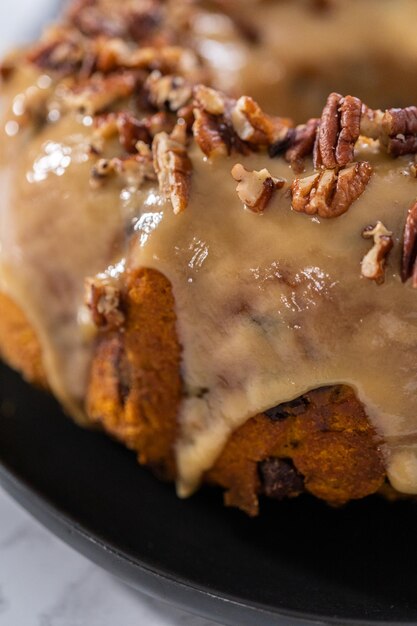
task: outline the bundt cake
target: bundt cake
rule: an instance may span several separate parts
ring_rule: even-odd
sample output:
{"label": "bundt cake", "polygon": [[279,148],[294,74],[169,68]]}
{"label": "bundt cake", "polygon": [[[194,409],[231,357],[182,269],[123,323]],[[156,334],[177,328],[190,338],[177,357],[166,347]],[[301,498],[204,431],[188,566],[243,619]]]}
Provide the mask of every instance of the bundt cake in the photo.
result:
{"label": "bundt cake", "polygon": [[[203,482],[223,487],[226,502],[256,516],[261,495],[279,499],[307,492],[336,506],[373,493],[417,494],[417,258],[417,107],[385,108],[388,102],[404,104],[406,97],[391,79],[392,97],[374,80],[371,85],[335,55],[337,37],[317,33],[334,31],[337,19],[356,33],[352,48],[340,48],[356,68],[367,40],[371,59],[380,39],[365,35],[366,16],[376,2],[266,2],[222,3],[77,0],[60,23],[48,29],[39,43],[9,56],[2,65],[0,284],[0,353],[31,382],[51,391],[80,424],[101,428],[134,451],[160,478],[175,481],[179,495],[188,496]],[[280,58],[290,74],[294,58],[319,64],[304,41],[311,31],[330,45],[329,58],[338,66],[340,83],[324,71],[318,90],[302,81],[287,89],[268,87],[249,65],[268,54],[274,67]],[[218,50],[234,49],[229,37],[248,49],[247,67],[207,63],[212,39],[227,31]],[[338,85],[357,87],[360,98],[333,91]],[[236,93],[241,85],[260,95],[262,106],[253,97]],[[388,27],[395,31],[396,17],[385,2]],[[396,2],[412,14],[413,2]],[[329,88],[316,118],[317,102]],[[288,44],[291,28],[298,39]]]}

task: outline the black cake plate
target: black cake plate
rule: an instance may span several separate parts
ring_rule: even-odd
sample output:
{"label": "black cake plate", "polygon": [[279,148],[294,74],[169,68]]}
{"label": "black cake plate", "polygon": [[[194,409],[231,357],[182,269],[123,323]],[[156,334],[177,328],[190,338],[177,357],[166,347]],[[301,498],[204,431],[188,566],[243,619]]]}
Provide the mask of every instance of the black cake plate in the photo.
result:
{"label": "black cake plate", "polygon": [[52,531],[92,560],[137,588],[222,623],[237,626],[261,626],[309,624],[344,624],[417,623],[417,504],[403,501],[392,504],[376,497],[336,510],[307,497],[283,503],[263,502],[260,518],[250,519],[238,511],[223,508],[220,491],[206,488],[189,500],[178,500],[172,486],[160,482],[136,463],[135,455],[102,434],[81,429],[66,418],[53,398],[29,386],[5,366],[0,366],[0,482],[19,502]]}

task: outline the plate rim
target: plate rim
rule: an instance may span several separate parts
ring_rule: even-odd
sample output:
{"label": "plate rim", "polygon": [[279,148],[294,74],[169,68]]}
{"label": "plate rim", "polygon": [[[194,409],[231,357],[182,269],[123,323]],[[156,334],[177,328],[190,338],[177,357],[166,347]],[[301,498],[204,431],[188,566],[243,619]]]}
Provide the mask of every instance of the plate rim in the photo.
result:
{"label": "plate rim", "polygon": [[282,609],[272,611],[257,603],[248,603],[241,599],[215,589],[211,589],[180,576],[174,577],[169,573],[133,558],[123,551],[107,542],[95,533],[78,522],[69,514],[58,507],[46,496],[33,487],[28,480],[20,476],[7,465],[0,457],[0,484],[11,497],[40,523],[61,540],[100,567],[132,587],[152,597],[166,602],[186,611],[214,621],[218,620],[225,626],[235,626],[239,623],[237,619],[245,613],[245,626],[258,626],[260,615],[266,623],[274,623],[280,626],[324,626],[332,624],[339,626],[377,626],[381,624],[385,626],[416,626],[416,621],[365,620],[340,618],[336,616],[317,615],[313,616],[306,613]]}

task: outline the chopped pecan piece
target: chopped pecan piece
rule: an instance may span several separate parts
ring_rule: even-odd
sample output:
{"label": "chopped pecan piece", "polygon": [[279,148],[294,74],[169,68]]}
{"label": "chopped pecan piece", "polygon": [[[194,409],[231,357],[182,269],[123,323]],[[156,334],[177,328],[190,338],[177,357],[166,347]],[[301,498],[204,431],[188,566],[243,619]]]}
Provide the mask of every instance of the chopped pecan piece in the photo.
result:
{"label": "chopped pecan piece", "polygon": [[91,313],[92,319],[96,327],[102,329],[114,329],[120,327],[124,321],[124,314],[121,309],[120,289],[116,282],[106,275],[100,275],[86,280],[85,289],[85,301],[87,306]]}
{"label": "chopped pecan piece", "polygon": [[247,170],[242,164],[236,164],[232,169],[231,173],[233,177],[238,183],[236,190],[240,199],[246,207],[250,209],[254,212],[261,212],[265,209],[273,194],[276,190],[282,188],[286,181],[283,179],[272,177],[268,170],[265,168],[259,171],[254,170],[252,171]]}
{"label": "chopped pecan piece", "polygon": [[374,281],[378,284],[383,284],[385,277],[385,266],[387,257],[393,246],[392,232],[388,231],[382,222],[378,221],[375,226],[370,226],[366,227],[361,235],[365,238],[373,238],[374,244],[370,251],[364,257],[361,263],[361,273],[364,277]]}
{"label": "chopped pecan piece", "polygon": [[360,162],[339,171],[332,169],[323,170],[308,177],[294,180],[291,186],[292,196],[292,208],[296,211],[312,215],[317,214],[325,219],[339,216],[346,212],[364,191],[371,177],[373,171],[371,165],[367,162]]}
{"label": "chopped pecan piece", "polygon": [[41,42],[29,50],[27,57],[29,62],[44,70],[58,72],[62,75],[70,74],[78,71],[86,62],[90,56],[88,52],[87,45],[76,32],[57,27],[48,30],[45,37]]}
{"label": "chopped pecan piece", "polygon": [[201,65],[197,57],[190,49],[177,46],[165,46],[161,48],[153,47],[141,47],[131,50],[128,46],[118,43],[119,55],[117,55],[117,49],[114,50],[113,69],[118,69],[122,68],[143,70],[147,71],[158,70],[163,74],[176,74],[187,77],[192,82],[197,82],[198,78],[205,77],[202,73]]}
{"label": "chopped pecan piece", "polygon": [[[197,144],[206,156],[211,158],[230,154],[234,151],[247,155],[250,151],[249,147],[238,135],[233,126],[230,113],[235,103],[235,101],[218,92],[215,97],[213,90],[208,91],[199,85],[194,90],[196,97],[195,99],[193,133]],[[217,111],[222,110],[221,114]]]}
{"label": "chopped pecan piece", "polygon": [[162,22],[162,6],[158,0],[143,0],[139,3],[126,0],[120,3],[116,2],[97,2],[97,0],[73,0],[67,13],[67,19],[85,35],[89,37],[110,36],[117,36],[132,40],[142,45],[155,40],[162,43],[166,43],[167,35],[164,30]]}
{"label": "chopped pecan piece", "polygon": [[161,132],[171,133],[175,127],[176,121],[172,116],[165,112],[159,112],[146,118],[146,124],[149,129],[149,132],[152,138],[157,134]]}
{"label": "chopped pecan piece", "polygon": [[91,171],[90,184],[93,188],[99,188],[105,181],[114,176],[118,176],[123,182],[131,187],[139,188],[145,180],[154,180],[156,179],[151,150],[146,144],[140,141],[136,145],[137,154],[127,156],[122,158],[116,157],[109,159],[99,159]]}
{"label": "chopped pecan piece", "polygon": [[172,112],[176,112],[188,102],[192,95],[192,89],[189,83],[182,77],[169,75],[163,76],[157,69],[150,74],[145,83],[145,89],[147,92],[149,101],[151,105],[160,110],[164,109]]}
{"label": "chopped pecan piece", "polygon": [[200,108],[195,108],[194,114],[193,134],[198,145],[204,154],[212,159],[221,156],[225,156],[230,153],[230,146],[227,140],[227,129],[225,123],[217,116],[211,114]]}
{"label": "chopped pecan piece", "polygon": [[193,132],[197,143],[203,152],[210,157],[229,154],[234,150],[242,154],[246,154],[260,146],[269,146],[283,141],[287,135],[292,122],[285,118],[274,117],[264,113],[252,98],[243,96],[236,101],[212,89],[199,85],[194,90],[195,100]]}
{"label": "chopped pecan piece", "polygon": [[384,130],[388,136],[393,137],[399,134],[406,135],[413,135],[417,134],[417,107],[412,106],[401,109],[399,108],[390,109],[386,110],[383,117],[382,124]]}
{"label": "chopped pecan piece", "polygon": [[122,112],[117,115],[116,122],[120,143],[126,152],[135,154],[138,141],[141,141],[150,144],[152,139],[147,118],[139,119],[137,118],[129,112]]}
{"label": "chopped pecan piece", "polygon": [[153,137],[160,132],[172,132],[175,122],[171,116],[165,112],[161,112],[139,119],[129,111],[121,111],[116,113],[111,112],[101,115],[95,116],[94,121],[95,127],[92,138],[91,145],[92,152],[99,155],[103,152],[106,141],[118,136],[121,145],[126,152],[133,154],[137,151],[136,148],[138,141],[151,145]]}
{"label": "chopped pecan piece", "polygon": [[187,152],[186,141],[186,125],[178,123],[170,135],[165,132],[161,132],[154,137],[152,147],[154,163],[154,167],[158,178],[160,190],[166,199],[170,200],[175,214],[182,212],[188,205],[190,190],[192,168],[192,164]]}
{"label": "chopped pecan piece", "polygon": [[417,201],[409,210],[407,215],[403,237],[403,245],[401,269],[401,275],[403,282],[412,277],[413,281],[413,287],[417,287]]}
{"label": "chopped pecan piece", "polygon": [[231,111],[231,118],[233,127],[240,139],[258,145],[271,145],[284,138],[287,134],[291,122],[287,119],[273,117],[264,113],[256,102],[251,98],[247,96],[241,96]]}
{"label": "chopped pecan piece", "polygon": [[362,107],[362,113],[360,125],[360,134],[368,138],[375,139],[379,139],[381,135],[382,131],[382,123],[384,114],[380,109],[375,110],[371,109],[364,104]]}
{"label": "chopped pecan piece", "polygon": [[283,154],[286,161],[288,161],[295,172],[301,172],[304,167],[304,159],[313,152],[319,120],[315,118],[311,118],[306,124],[299,125],[295,128],[289,128],[284,138],[272,144],[269,149],[269,155],[272,157]]}
{"label": "chopped pecan piece", "polygon": [[388,153],[393,157],[397,157],[406,154],[410,154],[417,153],[417,107],[412,106],[402,109],[390,109],[385,111],[382,120],[382,126],[381,141],[386,145]]}
{"label": "chopped pecan piece", "polygon": [[196,101],[200,106],[203,109],[208,113],[214,115],[223,115],[225,112],[225,97],[218,91],[204,85],[197,85],[194,89],[194,96]]}
{"label": "chopped pecan piece", "polygon": [[97,70],[106,73],[121,69],[129,66],[129,58],[132,53],[131,49],[124,40],[117,38],[100,38],[95,41],[96,65]]}
{"label": "chopped pecan piece", "polygon": [[392,156],[395,157],[401,156],[407,154],[412,154],[417,153],[417,136],[412,135],[406,136],[402,135],[398,135],[395,137],[388,139],[387,146],[388,153]]}
{"label": "chopped pecan piece", "polygon": [[75,109],[87,115],[93,115],[107,108],[116,101],[129,97],[133,92],[136,86],[136,78],[134,74],[130,72],[125,72],[106,77],[102,76],[94,77],[84,83],[78,85],[72,90],[67,92],[64,96],[64,102],[68,108]]}
{"label": "chopped pecan piece", "polygon": [[[163,27],[162,7],[160,2],[156,0],[152,0],[144,3],[142,7],[135,7],[135,9],[127,11],[125,15],[125,21],[128,33],[134,41],[142,44],[147,41],[153,42],[153,38],[159,35]],[[166,43],[164,38],[161,43]]]}
{"label": "chopped pecan piece", "polygon": [[339,94],[333,93],[329,95],[321,117],[314,150],[314,158],[315,168],[322,167],[326,169],[332,169],[338,167],[344,167],[354,160],[354,147],[360,133],[362,105],[360,99],[350,96],[343,97]]}

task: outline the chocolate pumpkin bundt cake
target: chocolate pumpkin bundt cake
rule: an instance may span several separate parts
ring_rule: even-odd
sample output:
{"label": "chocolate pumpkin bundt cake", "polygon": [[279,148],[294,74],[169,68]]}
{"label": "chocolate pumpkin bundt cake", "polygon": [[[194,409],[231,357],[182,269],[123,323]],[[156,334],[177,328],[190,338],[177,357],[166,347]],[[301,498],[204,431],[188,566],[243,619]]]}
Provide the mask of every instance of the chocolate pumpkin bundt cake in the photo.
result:
{"label": "chocolate pumpkin bundt cake", "polygon": [[188,496],[203,482],[223,487],[226,502],[256,516],[261,495],[279,499],[307,492],[335,506],[377,492],[417,494],[417,318],[416,314],[417,258],[417,107],[379,109],[358,98],[333,91],[324,99],[322,113],[298,125],[291,118],[269,114],[252,97],[217,88],[220,75],[205,60],[197,25],[234,21],[234,35],[244,46],[257,45],[245,16],[264,15],[257,30],[266,26],[268,11],[303,12],[315,23],[345,11],[339,3],[266,2],[248,3],[237,19],[233,3],[162,3],[137,0],[74,1],[62,22],[50,28],[38,44],[7,57],[2,67],[0,283],[0,350],[3,358],[31,382],[50,390],[79,423],[100,428],[136,452],[139,460],[161,478],[176,481],[179,495]]}

